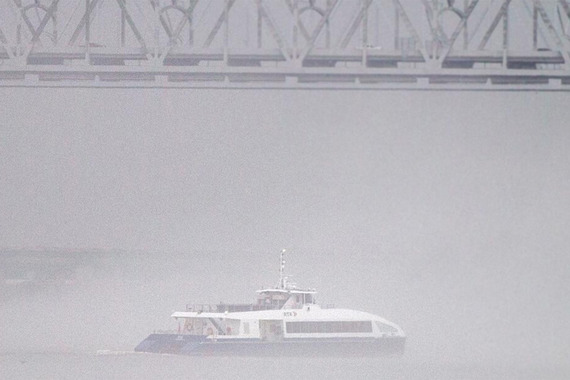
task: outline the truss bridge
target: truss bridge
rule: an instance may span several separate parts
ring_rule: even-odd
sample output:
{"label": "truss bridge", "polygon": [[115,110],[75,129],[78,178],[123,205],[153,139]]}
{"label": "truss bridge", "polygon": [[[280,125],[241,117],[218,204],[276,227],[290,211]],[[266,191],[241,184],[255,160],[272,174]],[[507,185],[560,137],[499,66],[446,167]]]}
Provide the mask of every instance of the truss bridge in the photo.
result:
{"label": "truss bridge", "polygon": [[570,91],[570,0],[1,0],[0,5],[0,87],[110,87],[354,89],[502,90]]}

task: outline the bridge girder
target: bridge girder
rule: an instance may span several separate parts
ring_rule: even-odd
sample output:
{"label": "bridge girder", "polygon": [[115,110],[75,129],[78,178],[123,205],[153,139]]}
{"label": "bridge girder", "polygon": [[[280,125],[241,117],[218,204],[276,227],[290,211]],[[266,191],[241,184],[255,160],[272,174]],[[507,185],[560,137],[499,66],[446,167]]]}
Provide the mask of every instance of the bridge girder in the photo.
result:
{"label": "bridge girder", "polygon": [[352,88],[449,88],[453,87],[564,90],[570,89],[570,0],[205,0],[5,0],[0,6],[0,86],[217,87]]}

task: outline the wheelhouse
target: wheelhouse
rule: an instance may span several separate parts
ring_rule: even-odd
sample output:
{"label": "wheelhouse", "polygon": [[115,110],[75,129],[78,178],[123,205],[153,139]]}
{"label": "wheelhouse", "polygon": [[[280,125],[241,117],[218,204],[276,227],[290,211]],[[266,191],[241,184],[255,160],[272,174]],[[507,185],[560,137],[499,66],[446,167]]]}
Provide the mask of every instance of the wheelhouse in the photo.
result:
{"label": "wheelhouse", "polygon": [[257,303],[258,307],[271,306],[271,309],[300,309],[305,305],[309,305],[316,304],[315,296],[317,291],[313,290],[303,290],[291,288],[285,289],[276,288],[274,289],[264,289],[258,290]]}

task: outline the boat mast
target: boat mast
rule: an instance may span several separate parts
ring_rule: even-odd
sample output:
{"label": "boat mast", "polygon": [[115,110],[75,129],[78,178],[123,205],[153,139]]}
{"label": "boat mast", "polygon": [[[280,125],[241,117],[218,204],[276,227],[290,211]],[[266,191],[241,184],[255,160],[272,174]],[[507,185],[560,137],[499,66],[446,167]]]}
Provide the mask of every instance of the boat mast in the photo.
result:
{"label": "boat mast", "polygon": [[286,278],[284,274],[285,263],[284,256],[284,255],[286,251],[284,248],[281,252],[280,257],[280,273],[279,288],[281,289],[285,289],[286,287]]}

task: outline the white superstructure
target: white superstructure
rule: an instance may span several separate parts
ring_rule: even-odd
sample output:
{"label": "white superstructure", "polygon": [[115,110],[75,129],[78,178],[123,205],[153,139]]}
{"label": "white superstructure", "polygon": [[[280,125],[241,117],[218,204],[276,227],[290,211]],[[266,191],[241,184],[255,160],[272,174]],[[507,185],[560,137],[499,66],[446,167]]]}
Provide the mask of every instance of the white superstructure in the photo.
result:
{"label": "white superstructure", "polygon": [[180,334],[204,335],[211,339],[258,339],[272,341],[305,338],[364,338],[405,337],[403,330],[395,324],[383,318],[366,312],[335,308],[321,308],[315,301],[315,289],[300,289],[288,282],[284,272],[284,250],[281,254],[280,279],[277,287],[258,290],[257,303],[249,305],[237,304],[227,304],[192,306],[186,311],[173,313],[172,317],[181,322]]}

